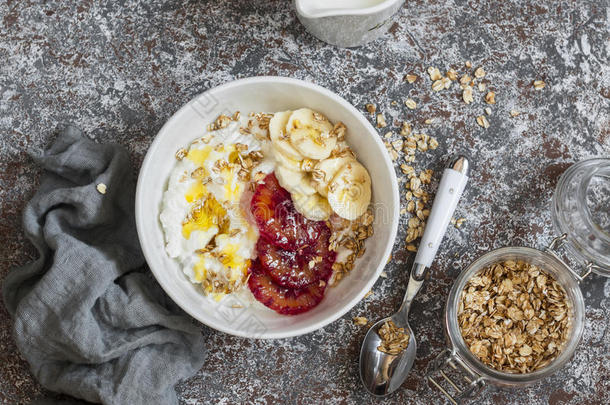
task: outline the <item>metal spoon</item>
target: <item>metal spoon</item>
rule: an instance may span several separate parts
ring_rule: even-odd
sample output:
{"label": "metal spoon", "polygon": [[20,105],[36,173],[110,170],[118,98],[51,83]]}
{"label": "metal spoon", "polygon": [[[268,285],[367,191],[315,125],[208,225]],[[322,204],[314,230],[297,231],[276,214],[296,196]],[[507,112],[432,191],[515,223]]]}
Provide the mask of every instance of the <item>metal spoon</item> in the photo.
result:
{"label": "metal spoon", "polygon": [[[414,334],[408,322],[408,315],[412,301],[422,285],[425,276],[435,256],[468,179],[469,165],[468,158],[460,155],[453,158],[445,168],[417,254],[412,267],[406,293],[401,306],[396,314],[379,321],[370,328],[364,339],[360,354],[360,376],[363,384],[370,393],[377,396],[385,396],[397,390],[405,380],[412,366],[416,356],[417,344]],[[407,329],[410,337],[408,347],[398,355],[387,354],[376,349],[382,343],[378,331],[384,323],[391,320],[398,327]]]}

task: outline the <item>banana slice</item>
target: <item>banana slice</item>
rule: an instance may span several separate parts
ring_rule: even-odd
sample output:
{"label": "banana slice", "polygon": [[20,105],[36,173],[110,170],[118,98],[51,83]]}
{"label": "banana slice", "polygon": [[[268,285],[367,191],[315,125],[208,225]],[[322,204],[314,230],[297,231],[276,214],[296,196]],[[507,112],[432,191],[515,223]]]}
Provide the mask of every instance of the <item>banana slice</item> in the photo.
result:
{"label": "banana slice", "polygon": [[291,170],[296,171],[301,171],[302,161],[293,159],[284,154],[279,148],[272,146],[272,154],[278,166],[283,166]]}
{"label": "banana slice", "polygon": [[333,211],[343,218],[350,220],[354,220],[363,214],[366,210],[371,200],[371,180],[368,172],[365,167],[355,160],[346,164],[338,171],[331,182],[328,187],[328,201]]}
{"label": "banana slice", "polygon": [[306,195],[297,192],[291,194],[292,200],[297,211],[309,219],[317,221],[326,220],[330,217],[332,210],[326,198],[317,193]]}
{"label": "banana slice", "polygon": [[341,157],[330,158],[321,161],[316,164],[312,173],[316,189],[322,196],[326,197],[328,194],[328,186],[336,174],[343,166],[349,162],[356,161],[350,156],[343,156]]}
{"label": "banana slice", "polygon": [[299,193],[307,196],[316,193],[316,189],[313,187],[311,177],[309,174],[299,171],[294,171],[280,165],[275,168],[275,175],[280,185],[291,193]]}
{"label": "banana slice", "polygon": [[299,161],[303,159],[303,156],[291,145],[288,134],[286,130],[289,119],[291,117],[292,111],[285,111],[283,112],[276,112],[271,119],[269,123],[269,132],[271,140],[275,148],[291,159]]}
{"label": "banana slice", "polygon": [[287,122],[286,129],[290,136],[290,140],[293,147],[302,155],[309,158],[319,160],[327,158],[335,147],[337,140],[336,136],[330,134],[333,128],[333,126],[325,116],[305,107],[294,111]]}

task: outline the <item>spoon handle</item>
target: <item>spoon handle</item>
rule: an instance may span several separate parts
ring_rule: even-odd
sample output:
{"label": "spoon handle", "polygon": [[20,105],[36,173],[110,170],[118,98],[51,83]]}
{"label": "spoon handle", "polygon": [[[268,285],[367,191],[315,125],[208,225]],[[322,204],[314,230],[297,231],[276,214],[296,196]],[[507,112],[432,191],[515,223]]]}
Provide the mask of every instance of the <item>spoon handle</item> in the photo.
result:
{"label": "spoon handle", "polygon": [[435,256],[446,231],[448,225],[463,191],[468,180],[469,162],[465,156],[459,155],[452,159],[446,168],[441,179],[427,224],[415,259],[412,267],[407,288],[403,302],[398,312],[406,322],[411,303],[423,283],[425,275]]}
{"label": "spoon handle", "polygon": [[[468,180],[469,164],[468,159],[464,156],[459,155],[451,160],[449,164],[445,169],[439,185],[425,230],[421,240],[417,254],[414,262],[422,265],[426,268],[430,267],[435,257],[448,225]],[[415,278],[419,278],[420,274],[415,274]]]}

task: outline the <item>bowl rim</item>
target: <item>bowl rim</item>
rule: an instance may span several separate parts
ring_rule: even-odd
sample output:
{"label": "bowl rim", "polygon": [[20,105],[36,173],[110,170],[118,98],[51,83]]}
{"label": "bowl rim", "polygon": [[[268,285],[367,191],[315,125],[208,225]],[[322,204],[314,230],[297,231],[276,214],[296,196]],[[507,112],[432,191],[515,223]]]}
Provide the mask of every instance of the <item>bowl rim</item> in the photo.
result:
{"label": "bowl rim", "polygon": [[317,92],[331,99],[345,108],[368,129],[368,135],[373,135],[373,139],[383,151],[385,147],[372,124],[350,103],[340,96],[321,86],[313,83],[298,79],[276,76],[257,76],[234,80],[211,88],[193,97],[176,111],[172,115],[159,130],[148,148],[139,170],[136,188],[135,205],[136,228],[141,248],[147,264],[156,280],[167,295],[185,312],[202,324],[219,331],[239,337],[261,339],[272,339],[293,337],[310,333],[326,326],[340,318],[353,308],[375,284],[388,261],[396,239],[399,219],[400,199],[396,174],[388,153],[382,153],[382,159],[386,170],[389,174],[392,185],[392,199],[395,203],[390,218],[390,241],[386,246],[373,276],[369,279],[364,288],[349,301],[345,302],[330,316],[304,327],[293,327],[288,330],[267,332],[253,336],[244,331],[227,327],[220,323],[211,324],[204,321],[190,308],[182,305],[177,293],[166,288],[157,276],[158,269],[149,263],[153,262],[150,249],[145,246],[146,237],[142,226],[144,220],[143,181],[144,175],[154,163],[152,159],[153,151],[157,149],[161,140],[160,135],[169,129],[188,106],[193,102],[209,94],[248,84],[259,83],[275,84],[280,83],[303,87]]}

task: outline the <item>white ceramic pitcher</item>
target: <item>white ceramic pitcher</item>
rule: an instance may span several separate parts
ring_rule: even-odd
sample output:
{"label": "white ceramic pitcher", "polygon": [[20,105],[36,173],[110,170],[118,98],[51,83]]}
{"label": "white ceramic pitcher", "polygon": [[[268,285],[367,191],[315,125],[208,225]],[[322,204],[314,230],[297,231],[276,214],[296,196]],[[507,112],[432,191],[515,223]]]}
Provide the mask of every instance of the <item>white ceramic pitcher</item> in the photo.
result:
{"label": "white ceramic pitcher", "polygon": [[294,0],[296,11],[299,19],[309,32],[319,39],[328,43],[342,47],[353,47],[360,46],[377,38],[386,33],[395,15],[405,0]]}

